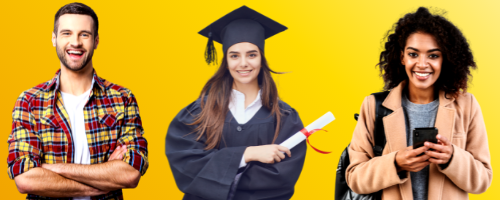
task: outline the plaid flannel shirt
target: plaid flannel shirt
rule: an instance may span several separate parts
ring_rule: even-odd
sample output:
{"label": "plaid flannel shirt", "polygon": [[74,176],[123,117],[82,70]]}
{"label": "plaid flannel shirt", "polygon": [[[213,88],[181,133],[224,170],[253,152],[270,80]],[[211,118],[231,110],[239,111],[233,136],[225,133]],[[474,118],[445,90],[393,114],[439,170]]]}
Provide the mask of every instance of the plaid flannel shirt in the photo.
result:
{"label": "plaid flannel shirt", "polygon": [[[17,99],[13,113],[12,131],[9,137],[8,174],[11,179],[18,175],[36,167],[40,167],[42,163],[54,164],[59,163],[73,163],[74,150],[70,125],[68,114],[64,108],[61,94],[59,90],[59,79],[60,71],[58,71],[53,79],[28,90],[22,93]],[[93,77],[94,85],[88,101],[84,108],[85,124],[91,164],[105,163],[118,145],[127,145],[128,152],[124,155],[123,160],[139,171],[143,176],[149,165],[147,157],[147,140],[142,137],[144,133],[137,103],[135,98],[131,91],[123,87],[116,85],[98,77],[94,71]],[[116,190],[104,195],[93,197],[91,199],[123,199],[122,190]],[[27,199],[57,199],[28,194]],[[71,198],[59,198],[63,199],[73,199]]]}

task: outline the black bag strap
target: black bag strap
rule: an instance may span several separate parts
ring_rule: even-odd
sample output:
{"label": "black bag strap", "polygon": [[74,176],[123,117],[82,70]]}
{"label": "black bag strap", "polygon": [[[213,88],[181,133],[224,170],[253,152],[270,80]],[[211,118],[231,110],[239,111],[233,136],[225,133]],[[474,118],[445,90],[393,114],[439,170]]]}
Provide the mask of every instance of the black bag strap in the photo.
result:
{"label": "black bag strap", "polygon": [[393,111],[383,106],[382,104],[388,95],[390,91],[383,91],[385,92],[372,93],[373,96],[374,94],[376,105],[375,128],[374,136],[375,142],[373,149],[375,156],[381,156],[386,143],[386,138],[384,126],[383,121],[383,117],[384,117],[392,113]]}
{"label": "black bag strap", "polygon": [[[353,192],[349,187],[346,181],[345,172],[350,163],[348,151],[348,147],[342,152],[337,169],[336,181],[335,190],[335,200],[344,200],[348,199],[352,200],[357,199],[373,199],[377,200],[381,199],[382,191],[380,191],[370,194],[364,195],[360,195]],[[392,111],[382,106],[382,104],[389,93],[389,91],[384,91],[386,92],[372,93],[375,97],[376,107],[375,130],[374,129],[375,144],[373,148],[375,156],[381,156],[383,150],[386,143],[385,131],[382,118],[392,113]],[[355,114],[354,117],[357,121],[360,114]]]}
{"label": "black bag strap", "polygon": [[[348,199],[352,200],[357,199],[382,199],[382,190],[371,194],[361,195],[355,193],[351,190],[347,184],[345,177],[345,172],[350,163],[348,146],[344,150],[340,156],[339,163],[337,167],[337,174],[335,182],[335,200],[344,200]],[[380,92],[371,94],[375,97],[375,131],[374,135],[375,139],[375,145],[372,149],[376,156],[381,156],[386,142],[385,135],[384,123],[382,118],[392,113],[392,111],[382,106],[382,104],[389,93],[389,91],[384,92]],[[358,120],[359,114],[354,114],[354,119]]]}

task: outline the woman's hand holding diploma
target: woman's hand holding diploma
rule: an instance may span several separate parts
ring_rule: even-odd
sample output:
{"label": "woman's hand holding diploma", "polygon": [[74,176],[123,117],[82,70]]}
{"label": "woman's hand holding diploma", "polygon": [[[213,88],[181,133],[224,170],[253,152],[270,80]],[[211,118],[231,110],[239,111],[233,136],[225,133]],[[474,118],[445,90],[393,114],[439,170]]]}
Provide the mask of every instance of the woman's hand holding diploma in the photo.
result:
{"label": "woman's hand holding diploma", "polygon": [[[308,135],[300,131],[279,145],[275,144],[267,145],[253,146],[247,147],[244,153],[244,159],[246,163],[253,161],[258,161],[264,163],[272,164],[276,162],[280,162],[281,160],[285,159],[285,154],[291,157],[290,149],[294,147],[302,141],[307,139]],[[334,120],[335,118],[331,112],[327,112],[327,113],[315,121],[305,128],[306,133],[312,134],[315,130],[319,130]],[[320,150],[314,149],[318,151]]]}
{"label": "woman's hand holding diploma", "polygon": [[272,145],[267,145],[253,146],[247,147],[244,153],[244,158],[247,163],[251,161],[258,161],[264,163],[272,164],[276,162],[279,162],[285,158],[285,153],[290,157],[291,157],[291,153],[289,149],[283,146],[275,144],[270,144]]}

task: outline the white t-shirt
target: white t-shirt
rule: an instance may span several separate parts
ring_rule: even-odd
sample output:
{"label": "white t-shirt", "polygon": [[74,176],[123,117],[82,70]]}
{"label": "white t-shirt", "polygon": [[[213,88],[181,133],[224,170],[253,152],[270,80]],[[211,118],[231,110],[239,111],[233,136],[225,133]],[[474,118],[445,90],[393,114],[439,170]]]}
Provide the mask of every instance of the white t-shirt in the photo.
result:
{"label": "white t-shirt", "polygon": [[[63,100],[64,107],[69,117],[69,120],[71,124],[71,133],[73,138],[74,154],[74,164],[90,164],[90,153],[88,144],[87,139],[84,114],[83,109],[88,100],[92,87],[87,91],[79,96],[75,96],[67,93],[61,92]],[[72,199],[79,200],[88,200],[92,199],[88,196],[86,197],[76,197]]]}
{"label": "white t-shirt", "polygon": [[[233,89],[232,92],[231,96],[231,100],[229,104],[229,109],[236,121],[240,124],[244,124],[248,122],[258,111],[262,106],[261,94],[261,90],[259,90],[258,94],[255,100],[245,108],[245,95],[237,90]],[[247,164],[244,159],[244,154],[241,159],[239,167],[245,167]]]}

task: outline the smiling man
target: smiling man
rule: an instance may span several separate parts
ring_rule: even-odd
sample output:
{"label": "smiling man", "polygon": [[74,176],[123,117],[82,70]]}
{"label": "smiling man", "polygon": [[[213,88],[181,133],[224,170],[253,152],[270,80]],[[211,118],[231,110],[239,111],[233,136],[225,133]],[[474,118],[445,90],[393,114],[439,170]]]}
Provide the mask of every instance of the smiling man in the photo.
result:
{"label": "smiling man", "polygon": [[12,132],[9,137],[8,171],[10,178],[14,179],[19,192],[28,194],[27,199],[53,198],[62,199],[123,199],[122,188],[135,188],[148,167],[147,153],[147,141],[142,137],[143,129],[136,100],[131,91],[98,77],[93,67],[92,56],[99,42],[97,16],[91,8],[81,3],[71,3],[60,8],[55,16],[52,42],[59,58],[61,68],[51,80],[34,87],[22,93],[17,100],[13,112]]}

